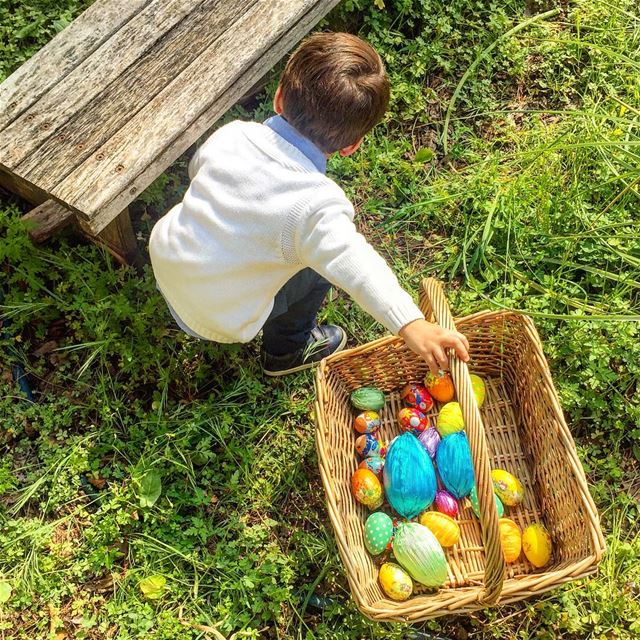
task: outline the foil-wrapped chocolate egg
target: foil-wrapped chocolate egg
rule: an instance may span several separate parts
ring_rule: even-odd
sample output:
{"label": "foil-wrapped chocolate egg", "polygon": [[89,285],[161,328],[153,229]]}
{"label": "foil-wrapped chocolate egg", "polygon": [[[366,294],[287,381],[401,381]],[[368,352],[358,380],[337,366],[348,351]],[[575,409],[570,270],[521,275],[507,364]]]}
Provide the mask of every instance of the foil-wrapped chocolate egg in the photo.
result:
{"label": "foil-wrapped chocolate egg", "polygon": [[422,412],[415,408],[405,407],[407,408],[402,408],[398,414],[398,421],[403,431],[411,431],[417,433],[425,431],[429,427],[428,419]]}
{"label": "foil-wrapped chocolate egg", "polygon": [[415,408],[424,413],[429,411],[433,406],[433,399],[423,384],[411,383],[405,386],[401,392],[401,397],[407,407]]}

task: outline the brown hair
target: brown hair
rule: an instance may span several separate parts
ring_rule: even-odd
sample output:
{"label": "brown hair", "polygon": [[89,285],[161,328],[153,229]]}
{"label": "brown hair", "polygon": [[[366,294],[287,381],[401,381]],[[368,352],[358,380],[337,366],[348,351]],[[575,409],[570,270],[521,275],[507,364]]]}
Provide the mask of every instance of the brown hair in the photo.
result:
{"label": "brown hair", "polygon": [[327,153],[332,153],[357,142],[382,119],[389,101],[389,83],[381,58],[372,46],[355,36],[347,33],[317,33],[306,38],[290,57],[280,80],[284,116],[291,125]]}

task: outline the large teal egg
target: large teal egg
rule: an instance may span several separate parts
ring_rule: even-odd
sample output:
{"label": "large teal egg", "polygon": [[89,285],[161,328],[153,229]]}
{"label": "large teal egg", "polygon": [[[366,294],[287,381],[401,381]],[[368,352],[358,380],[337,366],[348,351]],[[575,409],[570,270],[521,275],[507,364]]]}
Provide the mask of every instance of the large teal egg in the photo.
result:
{"label": "large teal egg", "polygon": [[388,450],[383,471],[384,484],[387,498],[392,507],[400,514],[409,519],[414,518],[427,508],[434,500],[437,486],[435,473],[432,462],[427,452],[413,433],[407,432],[394,439]]}
{"label": "large teal egg", "polygon": [[436,461],[440,477],[447,490],[457,499],[461,499],[470,493],[475,484],[474,474],[469,444],[465,432],[459,431],[446,436],[441,441],[436,453]]}
{"label": "large teal egg", "polygon": [[368,517],[364,528],[364,540],[367,550],[373,555],[377,555],[383,552],[387,547],[393,536],[393,521],[385,512],[375,512]]}
{"label": "large teal egg", "polygon": [[[475,483],[469,495],[469,498],[471,505],[472,510],[476,517],[479,517],[480,511],[476,488]],[[504,507],[502,502],[496,493],[494,495],[495,501],[497,514],[499,518],[502,518],[504,514]]]}

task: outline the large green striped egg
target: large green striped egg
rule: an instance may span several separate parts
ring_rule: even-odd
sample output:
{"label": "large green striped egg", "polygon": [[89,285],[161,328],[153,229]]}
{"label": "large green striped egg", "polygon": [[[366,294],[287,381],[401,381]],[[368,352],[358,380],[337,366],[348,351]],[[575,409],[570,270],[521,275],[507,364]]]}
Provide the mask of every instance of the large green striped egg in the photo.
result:
{"label": "large green striped egg", "polygon": [[367,550],[373,555],[378,555],[385,551],[393,536],[393,521],[385,512],[374,512],[367,519],[364,530],[364,539]]}
{"label": "large green striped egg", "polygon": [[398,562],[409,574],[416,581],[428,587],[436,588],[441,586],[447,579],[447,563],[443,549],[433,533],[426,527],[421,524],[412,522],[398,524],[392,544],[393,552]]}

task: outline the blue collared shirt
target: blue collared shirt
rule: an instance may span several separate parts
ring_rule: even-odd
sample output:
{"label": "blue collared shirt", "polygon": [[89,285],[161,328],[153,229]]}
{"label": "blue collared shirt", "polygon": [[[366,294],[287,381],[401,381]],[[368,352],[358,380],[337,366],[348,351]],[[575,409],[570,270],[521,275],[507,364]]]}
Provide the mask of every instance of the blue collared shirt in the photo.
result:
{"label": "blue collared shirt", "polygon": [[276,115],[266,120],[263,124],[270,128],[305,155],[312,162],[319,172],[326,174],[327,164],[327,159],[324,153],[310,140],[297,131],[293,126],[289,124],[285,118],[279,115]]}

